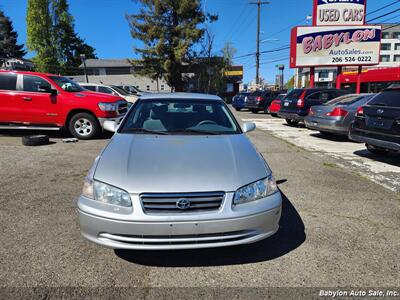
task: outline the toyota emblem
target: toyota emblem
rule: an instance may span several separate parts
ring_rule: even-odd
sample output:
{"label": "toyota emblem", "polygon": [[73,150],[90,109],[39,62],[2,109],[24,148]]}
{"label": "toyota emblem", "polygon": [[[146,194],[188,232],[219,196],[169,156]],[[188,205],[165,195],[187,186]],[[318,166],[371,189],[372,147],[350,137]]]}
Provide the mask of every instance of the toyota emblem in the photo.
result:
{"label": "toyota emblem", "polygon": [[189,208],[191,204],[189,200],[185,198],[183,198],[179,199],[176,203],[176,207],[181,210],[185,210]]}

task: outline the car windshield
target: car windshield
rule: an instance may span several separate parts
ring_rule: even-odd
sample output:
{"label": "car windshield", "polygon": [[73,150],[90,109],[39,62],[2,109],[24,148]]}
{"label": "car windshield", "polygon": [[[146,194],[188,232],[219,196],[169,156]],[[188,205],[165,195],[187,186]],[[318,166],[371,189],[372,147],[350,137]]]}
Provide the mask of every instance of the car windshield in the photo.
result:
{"label": "car windshield", "polygon": [[50,79],[54,81],[56,85],[57,85],[62,89],[65,91],[70,92],[80,92],[84,90],[80,85],[73,81],[65,77],[57,76],[50,76]]}
{"label": "car windshield", "polygon": [[391,90],[393,91],[388,90],[376,95],[368,104],[368,105],[381,106],[396,107],[400,107],[400,91],[398,90]]}
{"label": "car windshield", "polygon": [[155,99],[153,100],[140,100],[130,112],[121,126],[120,133],[127,133],[152,134],[192,134],[190,135],[201,134],[213,135],[222,134],[236,134],[240,133],[239,126],[230,111],[222,101],[215,100],[183,99]]}
{"label": "car windshield", "polygon": [[121,88],[117,86],[110,86],[120,94],[124,96],[126,96],[130,95],[128,92]]}
{"label": "car windshield", "polygon": [[275,100],[281,100],[285,99],[286,95],[287,94],[279,94],[276,98]]}
{"label": "car windshield", "polygon": [[300,97],[304,90],[302,89],[295,89],[288,93],[288,96],[287,94],[286,99],[296,99],[300,98]]}

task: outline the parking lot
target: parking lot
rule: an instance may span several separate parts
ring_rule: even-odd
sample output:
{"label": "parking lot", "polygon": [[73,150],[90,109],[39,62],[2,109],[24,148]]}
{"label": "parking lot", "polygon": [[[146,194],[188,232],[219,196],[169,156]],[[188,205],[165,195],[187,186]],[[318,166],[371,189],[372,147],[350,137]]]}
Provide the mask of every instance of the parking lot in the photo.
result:
{"label": "parking lot", "polygon": [[[115,251],[97,246],[80,238],[75,202],[81,190],[83,180],[92,162],[108,141],[108,136],[96,140],[65,144],[61,134],[51,133],[53,144],[39,147],[24,147],[21,143],[22,132],[0,131],[0,184],[2,188],[0,216],[2,246],[0,250],[0,281],[2,287],[82,287],[86,288],[109,287],[115,288],[136,287],[146,296],[154,295],[164,287],[176,288],[199,287],[199,293],[206,293],[200,288],[254,287],[398,287],[400,268],[400,234],[399,157],[390,157],[384,162],[363,152],[363,145],[351,143],[345,140],[335,141],[323,140],[317,135],[312,137],[306,130],[284,126],[280,120],[243,111],[235,114],[240,120],[255,120],[259,129],[248,135],[269,163],[285,197],[279,232],[275,236],[256,244],[227,248],[202,250],[149,252],[133,251]],[[129,290],[109,289],[108,293],[125,293]]]}

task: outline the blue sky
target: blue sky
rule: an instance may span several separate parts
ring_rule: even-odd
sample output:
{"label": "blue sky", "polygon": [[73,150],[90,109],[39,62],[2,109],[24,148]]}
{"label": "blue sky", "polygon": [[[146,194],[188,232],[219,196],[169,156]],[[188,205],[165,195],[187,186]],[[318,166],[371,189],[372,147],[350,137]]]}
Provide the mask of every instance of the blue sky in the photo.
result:
{"label": "blue sky", "polygon": [[[91,45],[96,48],[97,55],[101,58],[118,58],[135,57],[133,49],[136,42],[131,38],[128,24],[124,15],[137,11],[138,6],[133,0],[69,0],[71,12],[75,19],[76,31]],[[255,51],[256,27],[257,14],[255,5],[247,4],[251,1],[241,0],[203,0],[203,5],[207,12],[219,15],[219,20],[210,26],[211,30],[215,35],[215,52],[219,53],[225,42],[230,41],[237,50],[236,56],[244,55]],[[312,0],[271,0],[271,4],[263,6],[261,17],[261,39],[266,41],[261,44],[261,50],[266,50],[283,47],[289,44],[290,26],[306,24],[306,16],[312,13]],[[15,28],[19,35],[19,43],[25,43],[26,37],[26,20],[25,22],[27,0],[0,0],[0,8],[12,19]],[[294,73],[288,67],[289,50],[280,52],[261,55],[261,76],[266,78],[268,82],[274,82],[276,73],[275,65],[282,63],[286,65],[286,79]],[[250,82],[255,77],[255,58],[251,56],[235,60],[235,63],[244,65],[245,75],[244,82]],[[368,11],[372,11],[394,1],[392,0],[368,0]],[[400,7],[398,4],[373,15],[378,16]],[[400,22],[399,14],[393,14],[391,22]]]}

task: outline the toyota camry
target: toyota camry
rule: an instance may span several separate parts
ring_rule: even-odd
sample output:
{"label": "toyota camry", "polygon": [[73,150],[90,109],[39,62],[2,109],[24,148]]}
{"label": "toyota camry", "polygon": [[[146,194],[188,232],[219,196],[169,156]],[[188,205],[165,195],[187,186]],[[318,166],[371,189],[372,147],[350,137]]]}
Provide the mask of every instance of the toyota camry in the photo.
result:
{"label": "toyota camry", "polygon": [[84,181],[83,190],[78,200],[78,210],[81,233],[86,239],[101,245],[116,249],[139,249],[148,250],[181,249],[218,247],[252,243],[266,238],[277,232],[281,213],[282,199],[274,177],[266,161],[245,134],[255,129],[255,123],[244,123],[241,127],[220,97],[201,94],[172,93],[168,94],[145,94],[133,105],[120,125],[110,120],[105,122],[104,128],[115,133],[109,143],[97,158]]}

